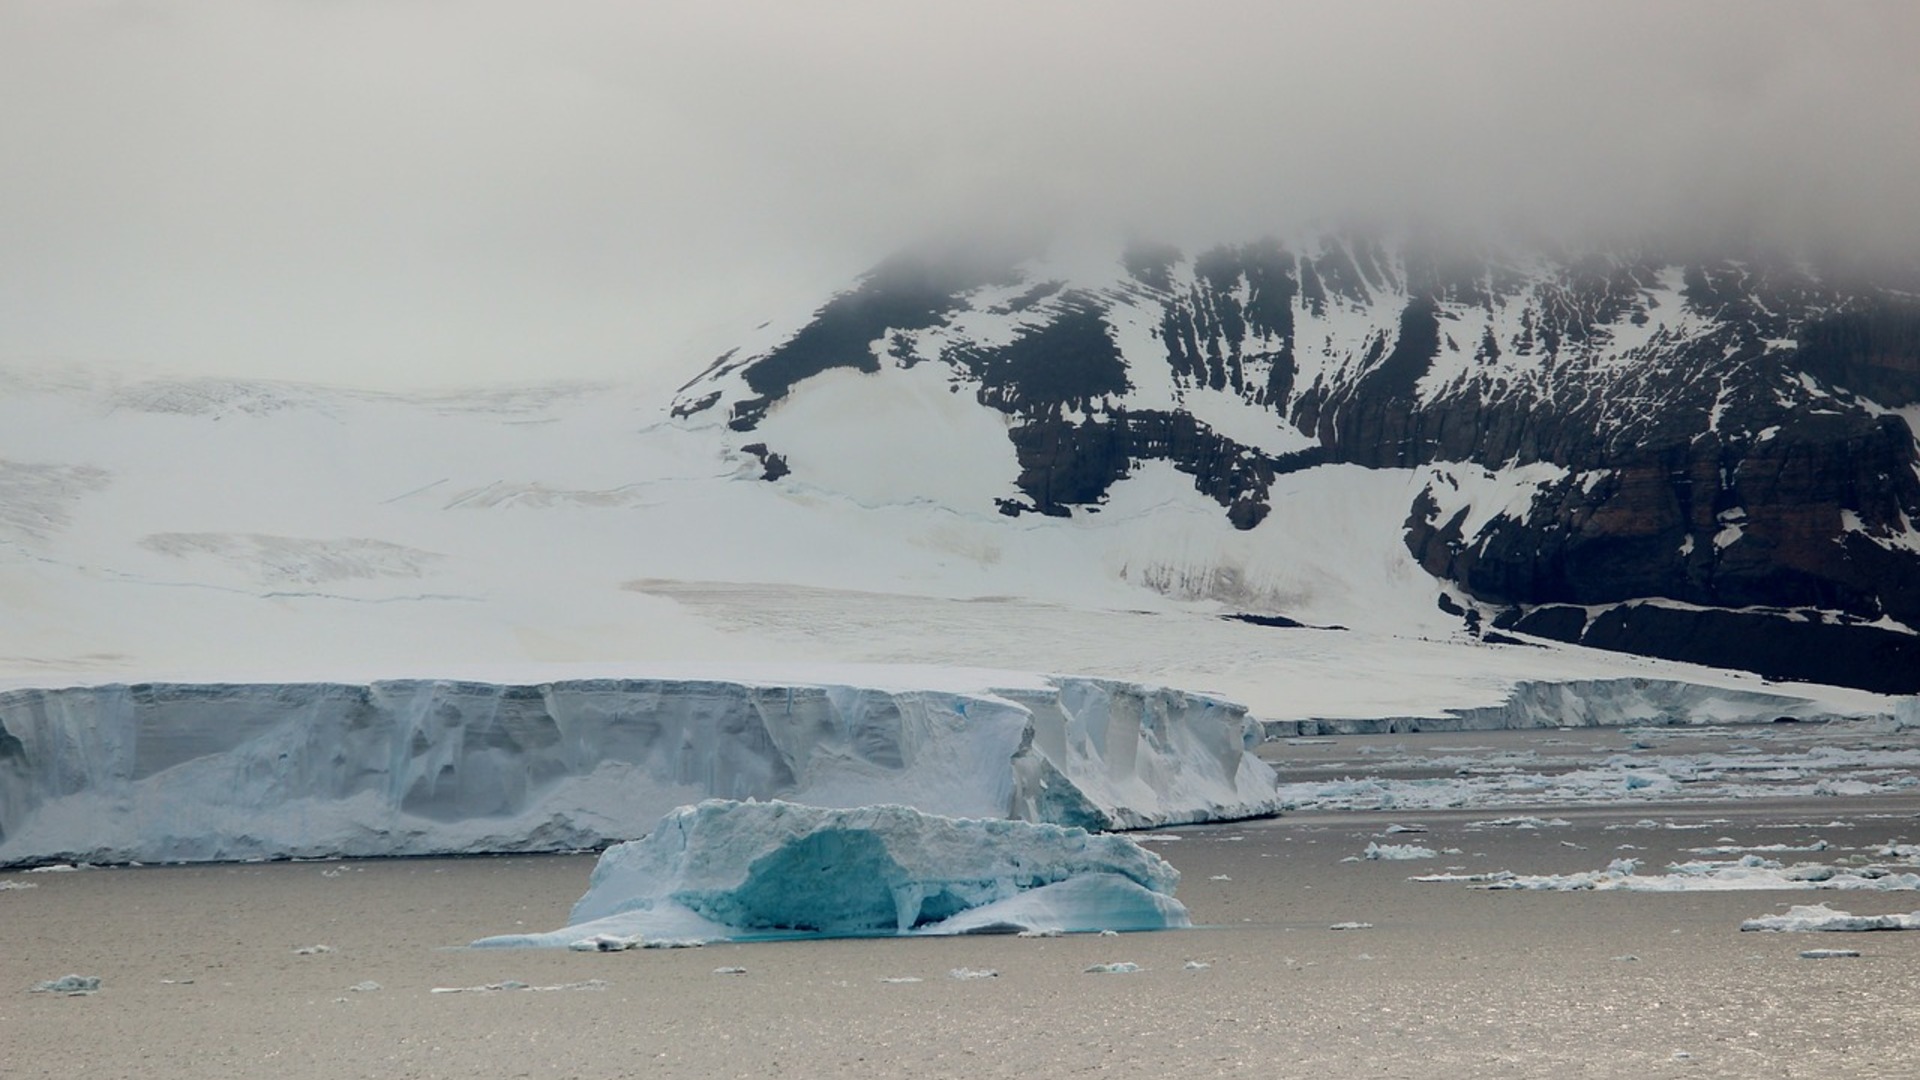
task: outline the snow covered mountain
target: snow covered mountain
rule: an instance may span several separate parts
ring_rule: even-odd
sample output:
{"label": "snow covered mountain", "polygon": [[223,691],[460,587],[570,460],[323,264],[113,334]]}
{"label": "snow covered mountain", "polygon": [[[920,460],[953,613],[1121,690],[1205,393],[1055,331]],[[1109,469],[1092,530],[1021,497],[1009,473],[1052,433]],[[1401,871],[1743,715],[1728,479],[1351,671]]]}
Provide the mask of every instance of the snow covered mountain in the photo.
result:
{"label": "snow covered mountain", "polygon": [[[1128,551],[1107,556],[1121,579],[1180,600],[1211,600],[1253,617],[1355,619],[1430,626],[1411,606],[1437,607],[1459,629],[1500,641],[1499,631],[1892,693],[1920,691],[1920,295],[1793,260],[1455,254],[1339,233],[1293,247],[1272,240],[1189,253],[1137,244],[1113,259],[1009,258],[915,251],[889,260],[796,325],[771,325],[679,391],[671,415],[687,426],[712,425],[773,484],[838,492],[872,507],[930,500],[954,512],[1158,522]],[[1433,580],[1380,584],[1362,560],[1339,567],[1338,551],[1398,544]],[[1212,504],[1221,529],[1192,519],[1198,504]],[[1337,580],[1309,581],[1305,561]]]}

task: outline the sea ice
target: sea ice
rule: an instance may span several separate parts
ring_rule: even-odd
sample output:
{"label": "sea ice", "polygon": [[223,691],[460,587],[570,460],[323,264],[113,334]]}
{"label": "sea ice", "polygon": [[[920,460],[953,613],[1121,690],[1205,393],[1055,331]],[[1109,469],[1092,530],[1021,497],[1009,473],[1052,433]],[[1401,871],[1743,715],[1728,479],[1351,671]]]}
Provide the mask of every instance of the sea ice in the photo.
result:
{"label": "sea ice", "polygon": [[617,845],[603,854],[567,928],[549,933],[503,935],[477,941],[478,946],[565,946],[597,936],[737,940],[803,936],[868,936],[1160,929],[1190,926],[1185,908],[1172,896],[1180,875],[1165,861],[1126,837],[1021,821],[949,819],[894,805],[829,810],[787,803],[711,800],[671,812],[642,840]]}
{"label": "sea ice", "polygon": [[[1566,874],[1526,875],[1512,874],[1488,875],[1479,881],[1480,887],[1493,890],[1670,892],[1768,890],[1789,889],[1835,891],[1920,891],[1920,874],[1896,871],[1880,866],[1835,866],[1812,863],[1788,865],[1752,854],[1730,861],[1699,860],[1668,864],[1665,874],[1641,874],[1635,859],[1616,859],[1603,870]],[[1471,880],[1475,878],[1434,875],[1413,879],[1421,881]]]}
{"label": "sea ice", "polygon": [[47,993],[64,994],[70,996],[82,996],[97,993],[101,984],[101,979],[97,977],[70,974],[57,979],[40,982],[30,988],[30,993]]}
{"label": "sea ice", "polygon": [[1740,931],[1799,932],[1846,932],[1920,929],[1920,911],[1901,914],[1873,915],[1856,915],[1820,904],[1792,906],[1784,915],[1765,916],[1747,920],[1741,924]]}
{"label": "sea ice", "polygon": [[1405,861],[1436,858],[1438,853],[1433,849],[1416,845],[1399,845],[1370,842],[1363,853],[1365,860]]}

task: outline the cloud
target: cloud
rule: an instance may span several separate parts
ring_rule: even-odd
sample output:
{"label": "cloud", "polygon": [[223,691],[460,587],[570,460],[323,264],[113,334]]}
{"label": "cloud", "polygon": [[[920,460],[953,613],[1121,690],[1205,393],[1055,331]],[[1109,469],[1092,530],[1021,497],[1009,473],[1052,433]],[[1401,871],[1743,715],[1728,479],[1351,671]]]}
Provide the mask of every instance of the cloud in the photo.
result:
{"label": "cloud", "polygon": [[1920,222],[1908,190],[1920,159],[1910,104],[1920,100],[1920,68],[1903,52],[1920,27],[1912,5],[1715,3],[1286,5],[1252,2],[695,3],[294,0],[191,4],[80,1],[0,6],[0,266],[0,357],[65,356],[332,381],[395,383],[691,372],[737,328],[808,304],[896,247],[936,231],[1042,227],[1143,232],[1189,243],[1359,217],[1423,216],[1469,231],[1518,226],[1578,239],[1699,232],[1913,252]]}

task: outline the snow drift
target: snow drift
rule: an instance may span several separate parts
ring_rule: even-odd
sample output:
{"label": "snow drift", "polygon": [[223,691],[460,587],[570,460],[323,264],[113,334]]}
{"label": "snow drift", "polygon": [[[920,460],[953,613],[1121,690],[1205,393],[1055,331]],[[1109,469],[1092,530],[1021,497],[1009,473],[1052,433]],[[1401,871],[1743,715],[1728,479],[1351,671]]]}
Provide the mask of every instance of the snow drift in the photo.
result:
{"label": "snow drift", "polygon": [[523,685],[417,679],[370,683],[146,684],[19,690],[0,694],[0,866],[49,861],[159,862],[580,849],[631,838],[671,808],[709,798],[782,799],[822,806],[898,803],[953,816],[1026,819],[1106,829],[1256,816],[1277,810],[1274,772],[1247,752],[1259,733],[1239,706],[1214,698],[1145,686],[1087,679],[1006,677],[1010,687],[956,691],[951,673],[940,690],[714,680],[594,679]]}
{"label": "snow drift", "polygon": [[824,809],[784,803],[746,803],[712,800],[668,813],[645,839],[618,845],[603,854],[567,928],[544,934],[498,936],[474,943],[480,946],[569,946],[584,942],[640,943],[653,938],[708,941],[777,937],[1166,929],[1191,925],[1184,907],[1172,898],[1180,874],[1162,859],[1122,835],[1092,835],[1083,829],[1005,820],[963,820],[925,814],[903,805]]}

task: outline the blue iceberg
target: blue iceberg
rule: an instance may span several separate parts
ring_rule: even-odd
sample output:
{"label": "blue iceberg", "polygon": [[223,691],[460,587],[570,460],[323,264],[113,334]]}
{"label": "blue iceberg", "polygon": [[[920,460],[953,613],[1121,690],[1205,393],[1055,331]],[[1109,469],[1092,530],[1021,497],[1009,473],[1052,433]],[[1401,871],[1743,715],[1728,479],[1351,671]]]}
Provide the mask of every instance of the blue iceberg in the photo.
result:
{"label": "blue iceberg", "polygon": [[506,935],[478,940],[477,946],[578,946],[585,942],[665,943],[783,938],[1155,930],[1191,926],[1185,907],[1173,898],[1179,871],[1131,839],[1082,829],[1012,820],[947,818],[896,805],[830,809],[788,803],[712,800],[671,811],[646,838],[614,846],[603,854],[566,928],[543,934]]}

